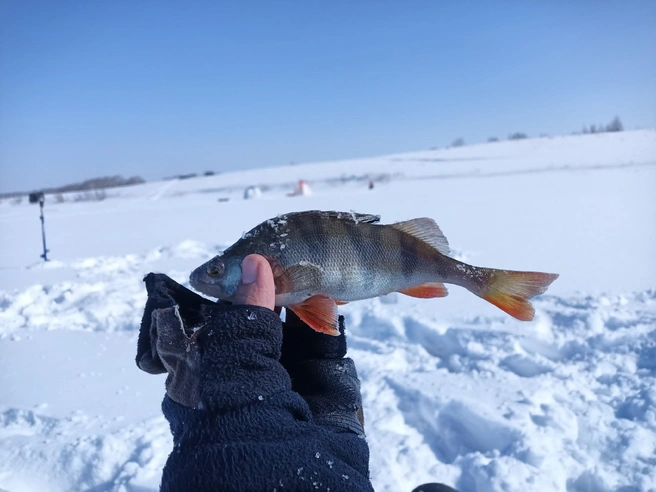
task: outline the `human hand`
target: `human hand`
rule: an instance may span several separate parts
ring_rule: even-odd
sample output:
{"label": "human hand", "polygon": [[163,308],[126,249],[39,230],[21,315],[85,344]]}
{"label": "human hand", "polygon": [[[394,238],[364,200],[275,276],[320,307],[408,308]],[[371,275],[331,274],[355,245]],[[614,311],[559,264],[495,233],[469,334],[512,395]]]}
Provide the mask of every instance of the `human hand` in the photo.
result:
{"label": "human hand", "polygon": [[232,299],[233,304],[238,305],[248,305],[259,306],[273,310],[275,305],[275,288],[272,270],[268,261],[260,255],[253,254],[247,256],[242,262],[242,278],[237,290]]}
{"label": "human hand", "polygon": [[[359,434],[363,434],[364,418],[360,393],[360,383],[353,361],[345,357],[347,348],[343,315],[339,317],[339,337],[331,336],[317,332],[304,323],[292,310],[286,310],[286,322],[283,325],[283,339],[280,362],[292,379],[292,388],[306,400],[310,407],[317,423],[348,429]],[[245,304],[273,309],[275,302],[275,290],[273,276],[270,265],[266,259],[258,255],[250,255],[242,262],[242,280],[233,299],[234,304]]]}
{"label": "human hand", "polygon": [[137,363],[142,370],[155,374],[167,372],[166,391],[171,399],[187,407],[196,408],[202,407],[203,387],[206,395],[214,392],[212,388],[234,376],[234,368],[228,368],[228,358],[244,358],[239,343],[240,339],[257,339],[264,330],[273,345],[266,349],[267,364],[280,362],[291,378],[293,387],[308,403],[318,421],[347,428],[361,434],[363,421],[358,378],[353,361],[345,357],[346,347],[343,316],[339,320],[340,335],[336,337],[314,332],[291,311],[287,311],[287,320],[280,331],[280,318],[272,311],[275,303],[275,287],[270,265],[264,257],[250,254],[242,263],[242,280],[232,300],[233,304],[222,301],[217,303],[199,296],[162,274],[149,274],[145,279],[149,297],[143,317],[138,346]]}

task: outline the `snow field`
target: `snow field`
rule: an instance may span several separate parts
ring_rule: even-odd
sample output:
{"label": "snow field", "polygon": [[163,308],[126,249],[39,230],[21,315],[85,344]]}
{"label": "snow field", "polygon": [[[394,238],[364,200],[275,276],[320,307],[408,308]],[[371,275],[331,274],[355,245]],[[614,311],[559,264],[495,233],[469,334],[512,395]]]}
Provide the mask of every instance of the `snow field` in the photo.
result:
{"label": "snow field", "polygon": [[[656,491],[656,198],[656,131],[642,131],[490,144],[350,161],[250,171],[182,181],[157,182],[111,191],[103,202],[46,204],[46,225],[53,262],[39,263],[40,232],[36,207],[0,202],[0,489],[11,491],[76,490],[157,491],[161,470],[172,446],[167,425],[158,408],[164,393],[164,378],[143,374],[134,365],[137,333],[146,296],[141,278],[150,271],[163,271],[184,284],[191,270],[261,221],[279,213],[310,209],[332,209],[382,214],[382,223],[422,216],[435,218],[461,260],[483,266],[556,272],[562,274],[545,296],[535,298],[536,320],[523,324],[454,285],[446,299],[419,300],[396,294],[340,307],[347,320],[348,348],[361,378],[373,484],[378,491],[408,490],[426,481],[442,481],[463,491]],[[300,178],[308,180],[316,195],[308,198],[284,198],[284,193]],[[260,184],[265,192],[260,200],[240,200],[244,187]],[[370,176],[380,176],[373,192],[365,188]]]}

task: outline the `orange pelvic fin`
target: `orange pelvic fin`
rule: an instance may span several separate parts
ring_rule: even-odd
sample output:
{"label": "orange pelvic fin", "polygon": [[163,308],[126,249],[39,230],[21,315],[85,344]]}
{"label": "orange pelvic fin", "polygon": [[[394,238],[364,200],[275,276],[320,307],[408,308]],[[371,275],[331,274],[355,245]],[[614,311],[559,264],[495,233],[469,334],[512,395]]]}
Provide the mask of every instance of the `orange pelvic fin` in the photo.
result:
{"label": "orange pelvic fin", "polygon": [[497,307],[519,320],[530,321],[534,318],[534,309],[528,299],[545,292],[549,286],[559,275],[537,272],[523,272],[499,270],[493,270],[490,276],[490,283],[480,296]]}
{"label": "orange pelvic fin", "polygon": [[339,336],[337,308],[334,300],[325,296],[319,295],[315,295],[295,305],[288,306],[300,319],[313,329],[318,332],[334,336]]}
{"label": "orange pelvic fin", "polygon": [[448,291],[444,284],[437,282],[430,282],[422,284],[403,290],[399,291],[400,293],[417,298],[431,298],[444,297],[448,295]]}

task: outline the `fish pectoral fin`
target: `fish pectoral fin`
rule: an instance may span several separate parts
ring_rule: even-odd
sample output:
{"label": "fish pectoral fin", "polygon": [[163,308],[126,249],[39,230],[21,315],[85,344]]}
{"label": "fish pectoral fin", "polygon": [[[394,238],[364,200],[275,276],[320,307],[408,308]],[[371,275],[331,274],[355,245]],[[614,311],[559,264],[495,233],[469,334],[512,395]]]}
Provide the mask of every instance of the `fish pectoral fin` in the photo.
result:
{"label": "fish pectoral fin", "polygon": [[348,304],[348,302],[340,301],[335,301],[336,305],[338,305],[339,306]]}
{"label": "fish pectoral fin", "polygon": [[296,264],[285,268],[281,268],[278,275],[274,275],[274,281],[276,288],[276,294],[282,294],[290,292],[296,292],[306,290],[314,291],[320,284],[322,277],[322,271],[318,266],[307,262]]}
{"label": "fish pectoral fin", "polygon": [[300,303],[288,306],[301,320],[313,329],[318,332],[334,336],[339,336],[337,308],[335,301],[328,297],[321,295],[315,295],[305,300]]}
{"label": "fish pectoral fin", "polygon": [[406,295],[417,298],[432,298],[445,297],[448,295],[448,291],[444,284],[437,282],[429,282],[427,283],[421,284],[410,288],[398,291],[399,292]]}
{"label": "fish pectoral fin", "polygon": [[444,255],[449,255],[450,249],[448,242],[441,230],[434,220],[429,218],[418,218],[392,224],[389,226],[412,236],[428,244]]}

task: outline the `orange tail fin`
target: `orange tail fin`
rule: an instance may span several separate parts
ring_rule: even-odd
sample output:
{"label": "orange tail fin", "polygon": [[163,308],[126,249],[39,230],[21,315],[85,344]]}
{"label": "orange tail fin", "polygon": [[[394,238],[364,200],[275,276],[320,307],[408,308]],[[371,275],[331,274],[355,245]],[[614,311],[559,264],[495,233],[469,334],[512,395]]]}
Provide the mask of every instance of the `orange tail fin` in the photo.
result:
{"label": "orange tail fin", "polygon": [[522,272],[490,269],[489,282],[486,288],[478,295],[517,319],[524,321],[531,321],[534,316],[534,309],[528,299],[545,292],[549,286],[559,275],[537,272]]}

